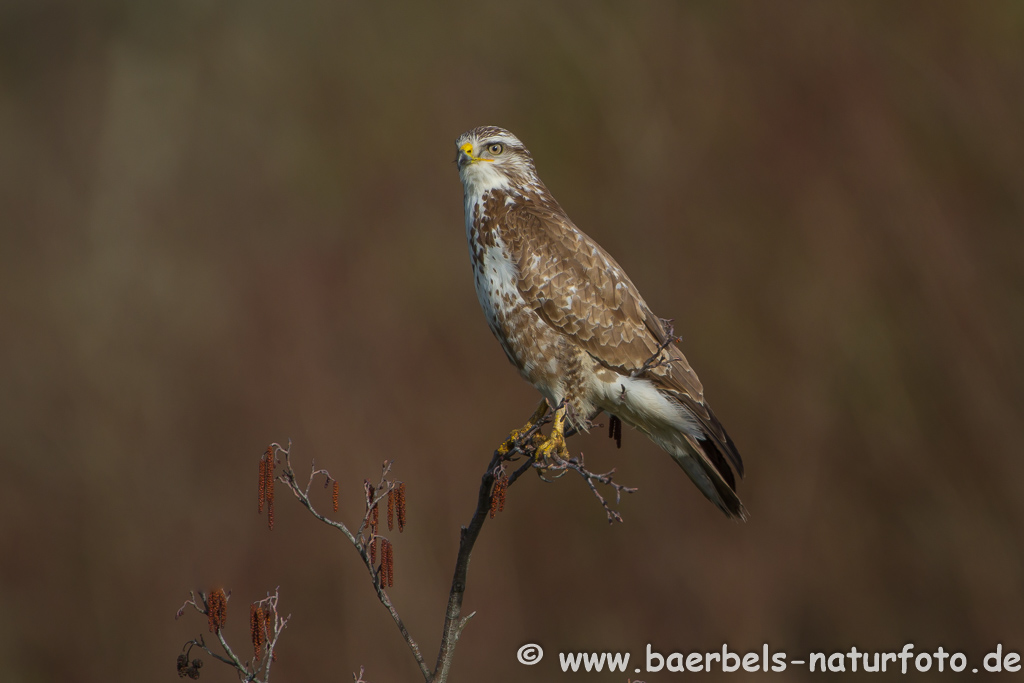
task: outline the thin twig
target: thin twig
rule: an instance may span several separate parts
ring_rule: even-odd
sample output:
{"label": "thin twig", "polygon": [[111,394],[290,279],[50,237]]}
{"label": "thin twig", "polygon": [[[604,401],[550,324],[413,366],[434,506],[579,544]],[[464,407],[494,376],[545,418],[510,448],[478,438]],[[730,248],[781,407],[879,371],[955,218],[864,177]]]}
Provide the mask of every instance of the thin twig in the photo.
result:
{"label": "thin twig", "polygon": [[577,472],[584,480],[593,494],[601,504],[605,511],[610,524],[614,522],[624,522],[621,514],[612,508],[601,494],[596,485],[597,483],[614,488],[616,495],[616,504],[621,503],[621,493],[635,493],[639,488],[626,486],[613,481],[614,469],[602,474],[593,473],[584,467],[582,453],[579,458],[572,458],[564,463],[565,467]]}
{"label": "thin twig", "polygon": [[376,535],[364,535],[364,531],[368,528],[372,508],[386,498],[388,492],[395,484],[387,479],[392,464],[387,461],[383,464],[380,483],[375,487],[357,531],[354,535],[345,524],[328,518],[316,509],[310,499],[309,494],[313,480],[319,474],[330,477],[326,470],[313,469],[305,488],[300,487],[296,480],[294,471],[290,462],[290,441],[288,449],[276,444],[271,445],[283,456],[282,472],[279,478],[289,489],[300,503],[318,520],[342,532],[351,544],[355,547],[368,571],[375,591],[379,600],[391,616],[411,651],[427,683],[431,683],[433,677],[421,653],[419,646],[412,637],[381,583],[378,570],[373,566],[368,550],[370,543],[374,542]]}
{"label": "thin twig", "polygon": [[[504,487],[512,486],[528,469],[537,469],[539,473],[554,472],[560,477],[570,470],[579,474],[603,507],[610,522],[623,520],[600,492],[598,485],[608,486],[615,490],[617,504],[623,492],[630,493],[638,490],[613,481],[614,470],[599,475],[586,469],[582,456],[548,462],[538,461],[538,436],[542,426],[552,418],[546,414],[522,432],[517,431],[495,451],[480,480],[476,507],[468,525],[461,528],[460,540],[436,664],[432,671],[427,665],[418,644],[411,636],[389,597],[381,579],[380,571],[371,560],[369,548],[381,535],[374,532],[371,517],[375,508],[396,488],[396,482],[389,479],[391,461],[384,461],[379,482],[375,485],[365,482],[366,505],[364,514],[354,534],[344,523],[329,518],[317,510],[309,498],[314,478],[321,475],[329,482],[333,480],[327,470],[311,466],[311,472],[304,486],[299,484],[290,460],[291,441],[286,447],[276,443],[271,445],[275,456],[281,455],[282,465],[278,478],[316,519],[342,532],[357,551],[367,569],[378,598],[388,611],[413,654],[426,683],[446,683],[449,674],[455,648],[464,629],[476,612],[462,616],[462,606],[467,584],[469,560],[483,525],[491,511],[497,476],[504,475],[506,462],[522,462],[508,477]],[[363,669],[355,680],[362,681]],[[574,431],[570,428],[565,435],[570,436]]]}
{"label": "thin twig", "polygon": [[[210,650],[201,636],[192,642],[202,648],[211,656],[233,666],[240,672],[246,675],[250,673],[247,668],[234,653],[222,635],[222,629],[217,629],[216,634],[221,645],[228,657],[227,659]],[[182,614],[188,605],[192,606],[201,614],[209,616],[209,606],[206,594],[198,590],[198,601],[196,597],[196,591],[190,591],[190,599],[186,601],[178,611],[178,617]],[[229,595],[225,597],[230,599]]]}
{"label": "thin twig", "polygon": [[[194,646],[199,647],[211,657],[234,668],[243,682],[260,682],[260,671],[263,671],[262,683],[269,681],[270,667],[274,659],[274,651],[281,633],[288,623],[290,615],[282,618],[277,609],[279,597],[278,588],[274,593],[255,603],[261,605],[266,604],[268,612],[273,618],[273,623],[268,625],[271,630],[267,632],[268,623],[263,624],[266,646],[259,661],[254,660],[250,663],[243,663],[230,647],[223,634],[223,629],[217,629],[216,634],[219,643],[226,656],[220,654],[210,649],[202,635],[185,643],[185,649]],[[178,610],[175,618],[180,618],[189,605],[201,614],[208,617],[210,608],[207,595],[200,591],[190,591],[190,597]]]}

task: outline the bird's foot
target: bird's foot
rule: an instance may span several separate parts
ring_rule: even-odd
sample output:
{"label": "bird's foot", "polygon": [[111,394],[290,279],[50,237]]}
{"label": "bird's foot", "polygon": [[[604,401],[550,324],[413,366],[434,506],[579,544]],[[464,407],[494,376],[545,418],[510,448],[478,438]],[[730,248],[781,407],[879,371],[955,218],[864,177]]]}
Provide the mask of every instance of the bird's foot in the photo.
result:
{"label": "bird's foot", "polygon": [[[548,411],[548,402],[543,398],[534,413],[523,427],[511,431],[506,439],[498,449],[499,454],[503,456],[511,452],[515,447],[518,440],[535,428],[536,425],[544,418]],[[539,429],[535,437],[539,435]]]}
{"label": "bird's foot", "polygon": [[543,478],[549,466],[563,462],[569,459],[570,455],[566,445],[564,433],[566,415],[564,406],[556,411],[552,430],[548,438],[538,445],[536,452],[535,459],[539,465],[536,469],[539,475]]}

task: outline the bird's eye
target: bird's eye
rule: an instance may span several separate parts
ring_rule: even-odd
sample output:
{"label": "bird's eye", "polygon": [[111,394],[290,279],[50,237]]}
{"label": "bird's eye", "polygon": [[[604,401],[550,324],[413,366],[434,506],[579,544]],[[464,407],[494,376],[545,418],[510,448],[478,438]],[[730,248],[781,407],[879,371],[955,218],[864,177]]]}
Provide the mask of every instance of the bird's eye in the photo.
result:
{"label": "bird's eye", "polygon": [[487,148],[490,153],[495,156],[501,154],[504,150],[504,146],[499,143],[492,143]]}

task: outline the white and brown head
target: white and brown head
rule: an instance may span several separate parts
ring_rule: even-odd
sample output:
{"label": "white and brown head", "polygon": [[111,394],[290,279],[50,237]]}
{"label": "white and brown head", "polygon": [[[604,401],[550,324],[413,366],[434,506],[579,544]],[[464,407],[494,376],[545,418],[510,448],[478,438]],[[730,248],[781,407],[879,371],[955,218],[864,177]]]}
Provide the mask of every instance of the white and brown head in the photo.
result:
{"label": "white and brown head", "polygon": [[467,196],[479,196],[490,190],[516,188],[539,183],[532,157],[520,140],[507,130],[492,126],[482,126],[463,133],[456,141],[457,152],[455,159]]}

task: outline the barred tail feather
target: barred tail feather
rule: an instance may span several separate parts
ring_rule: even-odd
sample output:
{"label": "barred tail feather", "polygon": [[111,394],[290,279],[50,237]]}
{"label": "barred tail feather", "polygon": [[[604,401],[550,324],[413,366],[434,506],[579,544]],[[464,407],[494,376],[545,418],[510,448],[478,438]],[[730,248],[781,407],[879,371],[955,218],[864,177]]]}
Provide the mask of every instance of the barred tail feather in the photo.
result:
{"label": "barred tail feather", "polygon": [[745,521],[748,515],[734,488],[734,477],[725,460],[711,439],[699,440],[688,434],[677,432],[668,438],[655,434],[648,435],[675,460],[702,493],[728,517]]}
{"label": "barred tail feather", "polygon": [[747,513],[735,490],[735,481],[731,470],[712,439],[698,440],[686,434],[687,448],[681,458],[678,452],[669,451],[670,455],[678,462],[692,479],[693,475],[683,460],[697,463],[713,487],[715,495],[709,495],[708,490],[701,486],[702,492],[728,516],[743,521],[747,520]]}
{"label": "barred tail feather", "polygon": [[729,517],[746,520],[747,514],[735,491],[735,477],[733,469],[743,477],[743,464],[736,447],[717,418],[707,405],[675,390],[666,391],[650,380],[620,376],[614,382],[602,385],[604,392],[602,409],[644,433],[653,441],[672,456],[706,497],[717,506]]}

